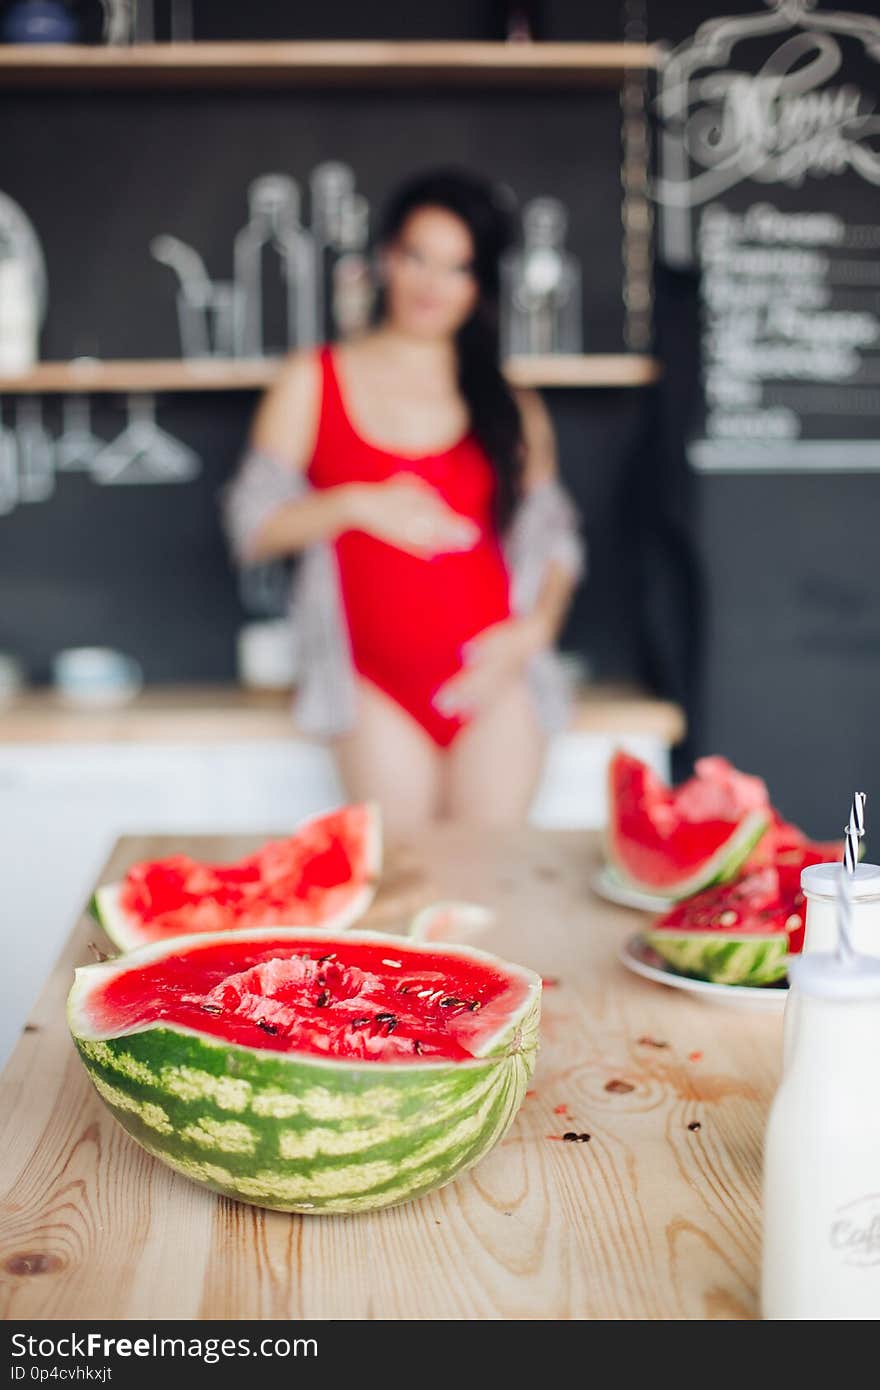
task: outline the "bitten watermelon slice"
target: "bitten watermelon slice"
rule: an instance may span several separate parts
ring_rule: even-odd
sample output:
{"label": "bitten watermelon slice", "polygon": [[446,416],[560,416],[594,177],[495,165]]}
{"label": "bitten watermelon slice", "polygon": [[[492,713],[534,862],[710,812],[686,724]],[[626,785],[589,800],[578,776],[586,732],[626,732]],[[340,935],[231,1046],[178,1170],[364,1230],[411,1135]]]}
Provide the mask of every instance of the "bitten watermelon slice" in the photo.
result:
{"label": "bitten watermelon slice", "polygon": [[697,760],[694,776],[677,788],[668,788],[646,763],[622,751],[615,752],[609,767],[609,819],[607,835],[607,855],[611,872],[630,887],[672,901],[684,899],[714,883],[732,879],[762,836],[773,815],[764,781],[739,772],[720,756]]}
{"label": "bitten watermelon slice", "polygon": [[342,930],[362,916],[371,903],[381,867],[382,845],[379,809],[371,804],[348,806],[304,823],[291,838],[268,843],[255,853],[233,864],[206,864],[184,855],[134,865],[121,883],[104,886],[94,896],[91,909],[112,941],[123,951],[184,934],[244,929],[261,926],[307,926],[327,931]]}
{"label": "bitten watermelon slice", "polygon": [[788,956],[803,950],[805,919],[805,899],[800,887],[801,870],[809,865],[827,861],[826,846],[806,843],[799,848],[780,849],[776,862],[748,869],[732,883],[713,887],[676,906],[655,921],[644,935],[654,950],[678,972],[715,983],[756,986],[776,983],[786,977]]}
{"label": "bitten watermelon slice", "polygon": [[381,933],[324,933],[268,928],[191,936],[153,944],[116,960],[79,969],[68,1002],[69,1024],[79,1053],[101,1098],[124,1128],[150,1153],[197,1183],[261,1207],[320,1213],[358,1212],[401,1203],[440,1187],[483,1157],[508,1129],[525,1094],[537,1046],[542,981],[531,971],[470,947],[423,944]]}

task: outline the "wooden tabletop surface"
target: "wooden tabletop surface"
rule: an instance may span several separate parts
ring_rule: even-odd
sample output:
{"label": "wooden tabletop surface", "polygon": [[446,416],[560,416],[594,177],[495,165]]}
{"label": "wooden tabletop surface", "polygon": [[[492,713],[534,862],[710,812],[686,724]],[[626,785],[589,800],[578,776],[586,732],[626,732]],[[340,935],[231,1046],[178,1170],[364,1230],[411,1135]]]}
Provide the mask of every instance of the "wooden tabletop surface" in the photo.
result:
{"label": "wooden tabletop surface", "polygon": [[[397,929],[411,908],[434,898],[460,897],[494,906],[498,920],[479,943],[523,962],[545,976],[542,1048],[533,1087],[506,1138],[482,1163],[446,1188],[407,1206],[354,1217],[291,1216],[241,1205],[190,1184],[141,1151],[113,1120],[93,1091],[67,1034],[63,1007],[75,965],[91,959],[87,943],[101,934],[85,919],[73,931],[0,1081],[0,1315],[8,1319],[325,1318],[737,1319],[755,1317],[760,1233],[760,1159],[766,1109],[777,1080],[781,1043],[780,1017],[723,1010],[631,976],[616,962],[618,945],[643,919],[597,900],[589,886],[598,861],[598,839],[576,832],[477,833],[459,827],[392,849],[370,924]],[[112,882],[130,862],[179,849],[212,858],[231,858],[254,847],[253,837],[127,838],[116,847],[103,878]],[[564,1142],[565,1131],[591,1134],[589,1142]]]}

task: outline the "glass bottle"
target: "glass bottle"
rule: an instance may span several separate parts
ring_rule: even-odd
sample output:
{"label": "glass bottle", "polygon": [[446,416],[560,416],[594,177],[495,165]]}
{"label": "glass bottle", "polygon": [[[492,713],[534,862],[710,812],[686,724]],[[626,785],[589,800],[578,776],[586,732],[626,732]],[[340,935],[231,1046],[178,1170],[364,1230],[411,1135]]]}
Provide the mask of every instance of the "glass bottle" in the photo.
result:
{"label": "glass bottle", "polygon": [[504,257],[502,263],[502,348],[504,356],[579,353],[582,349],[581,269],[579,262],[565,247],[568,219],[564,205],[557,199],[542,196],[531,201],[523,210],[523,245]]}
{"label": "glass bottle", "polygon": [[771,1106],[764,1151],[763,1210],[764,1227],[761,1300],[763,1317],[774,1320],[876,1319],[880,1310],[880,1111],[877,1101],[876,1059],[880,1053],[880,960],[860,953],[847,962],[826,952],[812,951],[794,960],[791,969],[792,987],[798,997],[798,1018],[783,1079]]}
{"label": "glass bottle", "polygon": [[[286,175],[270,174],[253,181],[248,191],[250,219],[236,237],[234,251],[236,299],[236,350],[239,357],[258,357],[314,344],[317,338],[315,253],[313,237],[300,224],[300,197],[297,183]],[[272,322],[272,272],[286,302],[280,324]]]}
{"label": "glass bottle", "polygon": [[367,250],[369,238],[369,205],[364,197],[355,193],[344,207],[340,227],[340,252],[332,271],[331,332],[334,338],[346,339],[365,331],[370,322],[375,296],[375,286]]}

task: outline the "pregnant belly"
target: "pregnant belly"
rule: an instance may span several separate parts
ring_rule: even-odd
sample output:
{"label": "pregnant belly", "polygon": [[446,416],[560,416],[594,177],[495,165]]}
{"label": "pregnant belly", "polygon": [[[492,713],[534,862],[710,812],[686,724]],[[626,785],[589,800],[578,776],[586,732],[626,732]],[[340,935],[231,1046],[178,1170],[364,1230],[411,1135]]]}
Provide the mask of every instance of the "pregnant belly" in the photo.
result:
{"label": "pregnant belly", "polygon": [[509,578],[500,549],[493,539],[484,538],[471,550],[422,560],[360,533],[347,533],[336,542],[341,584],[355,666],[394,694],[393,685],[417,683],[427,697],[461,666],[463,644],[487,628],[509,616]]}

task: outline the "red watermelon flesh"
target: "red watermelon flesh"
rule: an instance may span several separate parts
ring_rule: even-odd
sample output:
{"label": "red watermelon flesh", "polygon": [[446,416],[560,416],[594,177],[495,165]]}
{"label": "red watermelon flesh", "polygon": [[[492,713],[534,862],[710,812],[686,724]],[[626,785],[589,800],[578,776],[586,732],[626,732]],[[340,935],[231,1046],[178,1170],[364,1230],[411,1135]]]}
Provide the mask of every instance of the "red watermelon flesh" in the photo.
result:
{"label": "red watermelon flesh", "polygon": [[255,935],[237,933],[217,939],[182,939],[172,950],[155,948],[121,959],[119,971],[108,972],[106,982],[88,997],[88,1023],[96,1033],[125,1034],[156,1024],[186,1028],[235,1044],[265,1050],[365,1062],[464,1060],[480,1054],[537,987],[536,977],[483,953],[445,948],[434,950],[390,936],[353,933],[332,940],[303,932],[275,937],[265,930]]}
{"label": "red watermelon flesh", "polygon": [[762,836],[772,815],[766,787],[761,779],[740,772],[721,756],[697,760],[694,776],[677,788],[667,787],[648,765],[620,750],[612,758],[609,773],[608,855],[616,875],[638,889],[674,900],[687,897],[714,882],[731,878]]}
{"label": "red watermelon flesh", "polygon": [[287,839],[267,843],[255,853],[231,864],[205,863],[183,854],[132,866],[122,883],[99,890],[95,900],[96,913],[115,943],[127,949],[172,936],[273,925],[304,926],[341,929],[365,911],[374,891],[381,860],[381,835],[376,808],[369,805],[349,806],[312,820]]}
{"label": "red watermelon flesh", "polygon": [[677,905],[654,922],[645,935],[652,947],[679,971],[718,983],[757,985],[773,984],[785,978],[787,957],[803,951],[806,905],[799,881],[803,867],[826,861],[823,845],[806,845],[781,851],[776,861],[749,868],[732,882],[713,887]]}

